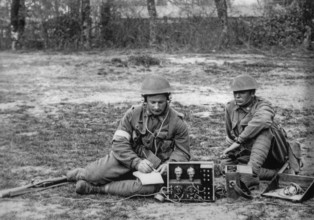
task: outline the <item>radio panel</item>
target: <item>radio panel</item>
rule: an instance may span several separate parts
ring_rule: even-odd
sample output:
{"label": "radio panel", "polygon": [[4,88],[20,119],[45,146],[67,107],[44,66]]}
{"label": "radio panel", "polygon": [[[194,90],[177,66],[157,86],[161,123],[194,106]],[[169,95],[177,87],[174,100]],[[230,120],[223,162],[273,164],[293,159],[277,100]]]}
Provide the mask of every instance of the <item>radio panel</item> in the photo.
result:
{"label": "radio panel", "polygon": [[167,185],[169,199],[177,201],[186,202],[206,202],[215,201],[214,184],[214,162],[190,161],[192,162],[169,162],[168,166]]}

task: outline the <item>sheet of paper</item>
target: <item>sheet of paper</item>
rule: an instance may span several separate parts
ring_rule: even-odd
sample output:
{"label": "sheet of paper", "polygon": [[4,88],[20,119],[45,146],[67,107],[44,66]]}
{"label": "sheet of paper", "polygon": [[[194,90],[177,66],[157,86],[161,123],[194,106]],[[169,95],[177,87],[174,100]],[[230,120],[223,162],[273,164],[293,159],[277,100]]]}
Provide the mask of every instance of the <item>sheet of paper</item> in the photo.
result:
{"label": "sheet of paper", "polygon": [[136,171],[132,173],[135,177],[139,178],[142,184],[145,185],[159,184],[163,184],[164,182],[162,177],[160,173],[158,172],[144,173],[137,171]]}

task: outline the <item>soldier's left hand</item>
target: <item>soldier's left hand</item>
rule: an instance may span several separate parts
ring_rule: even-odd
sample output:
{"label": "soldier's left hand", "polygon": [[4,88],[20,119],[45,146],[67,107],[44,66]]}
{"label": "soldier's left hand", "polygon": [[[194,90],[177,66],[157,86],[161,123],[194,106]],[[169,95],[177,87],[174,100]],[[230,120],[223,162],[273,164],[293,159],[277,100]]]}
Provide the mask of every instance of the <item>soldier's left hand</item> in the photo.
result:
{"label": "soldier's left hand", "polygon": [[165,164],[161,164],[157,169],[157,171],[163,175],[166,175],[167,174],[167,170],[168,164],[164,163]]}
{"label": "soldier's left hand", "polygon": [[235,142],[233,144],[223,151],[223,155],[227,155],[227,153],[238,148],[239,146],[240,148],[240,144],[239,144]]}

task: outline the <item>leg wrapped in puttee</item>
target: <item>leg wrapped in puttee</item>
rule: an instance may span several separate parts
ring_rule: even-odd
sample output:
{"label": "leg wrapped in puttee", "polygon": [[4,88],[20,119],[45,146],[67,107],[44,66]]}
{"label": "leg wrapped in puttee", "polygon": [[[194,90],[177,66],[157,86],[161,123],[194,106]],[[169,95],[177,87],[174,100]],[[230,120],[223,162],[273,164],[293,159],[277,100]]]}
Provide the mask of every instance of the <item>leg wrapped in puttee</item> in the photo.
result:
{"label": "leg wrapped in puttee", "polygon": [[276,171],[275,169],[268,169],[262,168],[269,154],[270,148],[271,150],[272,140],[272,136],[269,130],[263,130],[257,137],[254,142],[252,146],[251,152],[250,159],[248,163],[252,168],[253,172],[253,174],[257,175],[260,179],[265,179],[265,177],[268,179],[275,175]]}
{"label": "leg wrapped in puttee", "polygon": [[142,183],[137,179],[135,180],[128,180],[114,181],[105,185],[101,186],[96,186],[91,184],[86,181],[82,180],[78,181],[76,185],[76,192],[79,194],[108,194],[122,196],[145,195],[151,194],[155,193],[159,191],[161,187],[161,185],[142,185]]}
{"label": "leg wrapped in puttee", "polygon": [[163,185],[142,185],[141,181],[137,179],[135,180],[129,180],[115,181],[107,184],[106,186],[106,190],[108,194],[121,196],[125,196],[142,195],[146,195],[155,193],[159,191],[162,186]]}
{"label": "leg wrapped in puttee", "polygon": [[130,172],[130,169],[124,166],[116,160],[116,158],[111,154],[108,155],[96,161],[91,163],[87,166],[84,168],[79,168],[69,171],[67,174],[68,181],[74,181],[84,180],[94,185],[104,185],[110,182],[115,180],[120,177]]}

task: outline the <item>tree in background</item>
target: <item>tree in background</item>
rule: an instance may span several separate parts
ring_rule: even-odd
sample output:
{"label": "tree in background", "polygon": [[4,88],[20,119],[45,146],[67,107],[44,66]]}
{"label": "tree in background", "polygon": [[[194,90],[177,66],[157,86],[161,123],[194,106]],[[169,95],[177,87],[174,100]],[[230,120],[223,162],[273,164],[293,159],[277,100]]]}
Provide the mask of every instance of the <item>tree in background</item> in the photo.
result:
{"label": "tree in background", "polygon": [[25,28],[26,21],[25,23],[26,15],[26,13],[25,0],[12,0],[11,9],[11,30],[12,46],[12,50],[16,50],[16,47],[18,43],[21,48],[23,45],[23,35]]}
{"label": "tree in background", "polygon": [[226,0],[215,0],[215,3],[217,11],[218,18],[219,18],[221,22],[223,27],[218,45],[218,49],[221,49],[223,45],[225,45],[224,46],[228,44],[228,20],[227,9],[227,5]]}
{"label": "tree in background", "polygon": [[28,28],[33,30],[28,32],[27,40],[25,38],[25,46],[37,48],[37,49],[42,48],[49,48],[49,34],[47,22],[49,19],[59,17],[61,13],[60,12],[62,9],[62,3],[58,0],[50,1],[52,0],[33,0],[31,2],[26,0],[27,10],[28,12],[27,17],[28,21],[27,24]]}
{"label": "tree in background", "polygon": [[249,42],[248,45],[256,46],[261,48],[266,47],[271,47],[292,48],[296,48],[301,46],[305,49],[312,49],[312,44],[311,46],[313,31],[313,17],[314,5],[312,0],[291,0],[285,1],[268,2],[266,5],[265,15],[258,19],[252,21],[245,34],[247,33]]}
{"label": "tree in background", "polygon": [[79,19],[80,15],[81,0],[67,0],[67,3],[69,10],[68,10],[73,19]]}
{"label": "tree in background", "polygon": [[149,45],[152,46],[156,44],[156,37],[157,19],[157,12],[156,7],[155,0],[147,0],[147,6],[149,17]]}
{"label": "tree in background", "polygon": [[303,5],[303,18],[305,26],[305,30],[303,44],[304,48],[310,50],[314,49],[312,43],[313,38],[314,22],[314,1],[312,0],[302,0],[304,1],[302,7]]}
{"label": "tree in background", "polygon": [[90,0],[81,0],[81,31],[82,29],[81,37],[81,41],[84,46],[86,49],[90,49],[91,45],[91,25],[92,23],[90,14],[91,14]]}
{"label": "tree in background", "polygon": [[[306,48],[312,48],[314,25],[314,0],[275,0],[269,1],[269,12],[259,17],[238,17],[228,18],[227,9],[232,7],[232,0],[191,0],[187,1],[177,0],[92,0],[1,0],[0,9],[0,40],[1,49],[11,46],[13,50],[19,47],[28,48],[79,49],[77,48],[88,49],[91,45],[102,46],[105,42],[107,46],[120,47],[141,47],[158,45],[171,50],[175,48],[197,50],[206,50],[219,49],[223,47],[242,44],[260,47],[271,46],[296,47],[302,44]],[[157,6],[170,7],[174,6],[180,9],[168,17],[158,20],[156,11]],[[149,20],[140,16],[146,16],[143,12],[148,12]],[[216,11],[220,22],[213,18]],[[27,27],[24,23],[27,15]],[[264,4],[261,10],[265,10]]]}
{"label": "tree in background", "polygon": [[9,39],[10,33],[10,16],[11,2],[7,1],[6,1],[1,5],[0,10],[0,49],[3,48],[4,48],[11,43],[11,39]]}
{"label": "tree in background", "polygon": [[112,18],[112,10],[114,1],[112,0],[106,0],[104,1],[102,0],[100,7],[100,19],[101,35],[101,39],[105,41],[111,41],[112,39],[112,31],[109,25]]}

